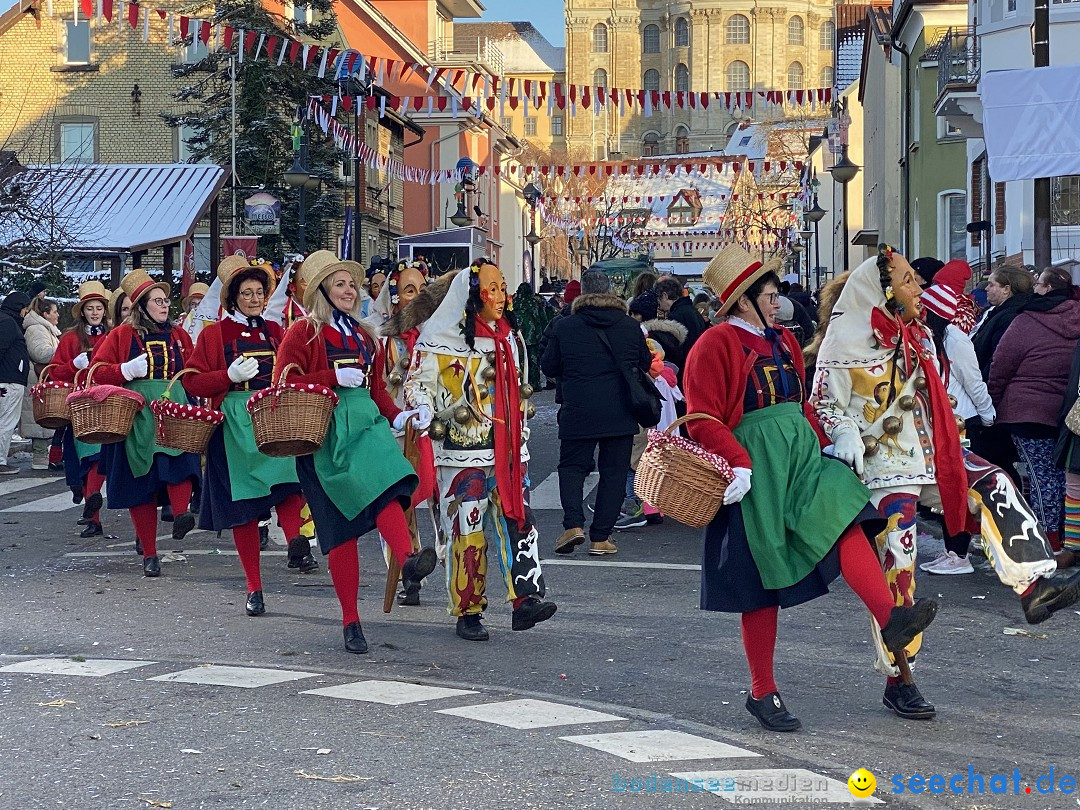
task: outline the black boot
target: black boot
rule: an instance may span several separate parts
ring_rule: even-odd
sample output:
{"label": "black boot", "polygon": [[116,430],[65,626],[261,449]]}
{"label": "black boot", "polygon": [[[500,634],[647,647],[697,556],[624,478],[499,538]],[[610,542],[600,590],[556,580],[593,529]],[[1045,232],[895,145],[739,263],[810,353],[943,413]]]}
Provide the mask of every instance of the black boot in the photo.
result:
{"label": "black boot", "polygon": [[288,546],[288,568],[298,568],[301,573],[309,573],[318,570],[319,565],[312,555],[310,541],[301,535],[290,540]]}
{"label": "black boot", "polygon": [[530,629],[539,623],[550,619],[557,610],[557,605],[552,602],[543,602],[536,596],[528,596],[519,607],[513,610],[512,619],[512,630],[521,631]]}
{"label": "black boot", "polygon": [[78,525],[86,525],[90,523],[101,509],[103,504],[103,500],[100,493],[95,493],[86,498],[82,515],[82,519]]}
{"label": "black boot", "polygon": [[101,524],[96,522],[90,522],[86,524],[84,529],[80,532],[79,536],[82,538],[88,538],[103,535],[103,530]]}
{"label": "black boot", "polygon": [[746,708],[767,730],[779,732],[792,732],[801,728],[801,722],[787,710],[778,692],[772,692],[759,699],[754,698],[751,691],[747,696]]}
{"label": "black boot", "polygon": [[437,563],[437,554],[433,548],[425,548],[408,556],[402,568],[401,577],[403,583],[413,582],[418,585],[429,575],[433,572]]}
{"label": "black boot", "polygon": [[265,611],[264,601],[262,591],[254,591],[249,593],[246,600],[245,609],[248,616],[255,616],[262,615]]}
{"label": "black boot", "polygon": [[420,606],[420,596],[421,584],[410,581],[403,584],[403,588],[396,598],[398,606]]}
{"label": "black boot", "polygon": [[1052,614],[1077,602],[1080,597],[1080,574],[1076,574],[1067,580],[1040,578],[1034,584],[1028,595],[1022,597],[1021,601],[1026,620],[1030,624],[1038,624],[1048,619]]}
{"label": "black boot", "polygon": [[343,629],[345,649],[351,653],[362,654],[368,652],[368,645],[362,631],[361,624],[357,621],[346,625]]}
{"label": "black boot", "polygon": [[144,576],[149,577],[159,577],[161,574],[161,570],[158,556],[150,556],[143,559]]}
{"label": "black boot", "polygon": [[173,522],[172,537],[175,540],[182,540],[195,526],[196,520],[195,515],[191,512],[185,512],[175,517]]}
{"label": "black boot", "polygon": [[917,687],[913,684],[906,684],[901,682],[886,685],[882,703],[898,716],[905,719],[924,720],[932,719],[936,713],[935,707],[924,699]]}
{"label": "black boot", "polygon": [[460,638],[470,641],[485,641],[489,640],[489,635],[487,629],[481,624],[482,614],[470,614],[461,617],[457,620],[456,633]]}
{"label": "black boot", "polygon": [[167,504],[161,507],[160,518],[161,522],[172,522],[174,519],[174,514],[171,505]]}
{"label": "black boot", "polygon": [[135,551],[139,556],[143,556],[143,548],[140,540],[137,537],[135,540]]}
{"label": "black boot", "polygon": [[881,629],[882,639],[887,650],[894,653],[901,651],[920,633],[924,631],[931,623],[936,615],[937,607],[936,600],[928,599],[916,599],[912,606],[900,606],[892,608],[887,625]]}
{"label": "black boot", "polygon": [[269,525],[267,525],[260,523],[258,527],[259,533],[259,546],[260,550],[265,550],[268,548],[270,539],[269,536]]}
{"label": "black boot", "polygon": [[84,496],[84,490],[81,484],[69,488],[72,494],[72,503],[76,505],[82,501]]}

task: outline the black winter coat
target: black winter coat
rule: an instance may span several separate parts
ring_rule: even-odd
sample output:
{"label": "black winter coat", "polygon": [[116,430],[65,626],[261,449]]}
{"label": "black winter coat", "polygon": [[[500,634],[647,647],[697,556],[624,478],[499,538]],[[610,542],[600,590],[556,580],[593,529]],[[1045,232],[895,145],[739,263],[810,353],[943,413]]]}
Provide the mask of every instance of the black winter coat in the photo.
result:
{"label": "black winter coat", "polygon": [[695,342],[704,332],[709,327],[689,298],[684,296],[675,301],[667,314],[667,319],[675,321],[685,327],[687,331],[687,337],[683,342],[676,357],[665,358],[680,368],[680,382],[681,380],[681,370],[685,365],[686,359]]}
{"label": "black winter coat", "polygon": [[1035,296],[1030,293],[1019,293],[1013,295],[1002,304],[989,311],[972,339],[979,365],[984,381],[988,381],[993,354],[1009,326],[1018,314],[1024,311]]}
{"label": "black winter coat", "polygon": [[5,300],[4,305],[0,306],[0,384],[8,383],[26,386],[30,367],[30,360],[24,336],[23,328],[19,313],[29,302],[27,296],[21,293],[11,293]]}
{"label": "black winter coat", "polygon": [[558,378],[563,401],[558,416],[560,439],[588,439],[635,435],[640,428],[629,408],[629,393],[622,373],[597,333],[603,330],[620,362],[627,368],[637,367],[644,371],[649,369],[651,359],[640,324],[626,313],[626,302],[612,294],[584,294],[574,300],[570,317],[560,318],[541,358],[541,368],[545,375]]}

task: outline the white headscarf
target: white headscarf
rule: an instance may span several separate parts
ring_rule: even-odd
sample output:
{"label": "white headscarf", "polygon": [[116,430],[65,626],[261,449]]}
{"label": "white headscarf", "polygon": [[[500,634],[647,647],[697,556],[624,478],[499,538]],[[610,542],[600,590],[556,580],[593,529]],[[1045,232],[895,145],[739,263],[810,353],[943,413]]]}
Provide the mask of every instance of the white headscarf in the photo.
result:
{"label": "white headscarf", "polygon": [[461,325],[464,318],[470,290],[470,272],[468,268],[458,272],[451,283],[446,295],[435,311],[422,327],[421,332],[416,344],[416,349],[451,355],[470,356],[472,352],[466,343]]}

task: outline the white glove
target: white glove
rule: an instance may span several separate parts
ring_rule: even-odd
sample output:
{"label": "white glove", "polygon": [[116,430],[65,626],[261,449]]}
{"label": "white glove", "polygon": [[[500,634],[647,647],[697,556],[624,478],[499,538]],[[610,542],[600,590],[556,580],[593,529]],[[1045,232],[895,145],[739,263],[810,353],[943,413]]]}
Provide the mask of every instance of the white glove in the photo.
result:
{"label": "white glove", "polygon": [[864,469],[864,445],[858,432],[851,429],[845,429],[834,434],[834,457],[853,468],[857,475],[862,476]]}
{"label": "white glove", "polygon": [[229,367],[227,371],[229,380],[238,384],[246,382],[256,377],[259,371],[259,364],[258,360],[252,357],[240,356],[235,359]]}
{"label": "white glove", "polygon": [[339,368],[335,371],[338,386],[348,388],[354,388],[361,387],[366,380],[366,376],[363,370],[359,368],[346,366]]}
{"label": "white glove", "polygon": [[89,356],[86,351],[75,356],[72,362],[74,366],[77,370],[83,370],[89,366]]}
{"label": "white glove", "polygon": [[121,364],[120,368],[125,380],[130,381],[148,376],[148,355],[144,352],[138,356]]}
{"label": "white glove", "polygon": [[403,431],[405,428],[410,418],[418,414],[418,410],[402,410],[395,418],[392,424],[395,431]]}
{"label": "white glove", "polygon": [[433,411],[428,405],[420,404],[415,411],[416,416],[414,420],[414,426],[419,430],[425,430],[430,427],[433,417]]}
{"label": "white glove", "polygon": [[751,480],[752,470],[748,468],[742,468],[738,467],[733,469],[734,478],[728,485],[725,491],[723,502],[725,506],[740,502],[751,489]]}

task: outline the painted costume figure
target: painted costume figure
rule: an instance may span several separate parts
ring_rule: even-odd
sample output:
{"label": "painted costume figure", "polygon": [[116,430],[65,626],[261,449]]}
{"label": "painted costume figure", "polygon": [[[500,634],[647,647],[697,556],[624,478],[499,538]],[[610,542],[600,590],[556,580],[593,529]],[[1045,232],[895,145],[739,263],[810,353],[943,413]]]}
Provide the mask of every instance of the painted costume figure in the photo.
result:
{"label": "painted costume figure", "polygon": [[[450,614],[457,617],[457,634],[465,640],[486,641],[489,633],[480,621],[487,606],[486,589],[489,550],[496,552],[513,608],[513,630],[526,630],[555,615],[556,604],[542,600],[545,592],[532,516],[526,505],[528,449],[527,400],[532,388],[523,388],[524,347],[515,330],[503,275],[496,265],[481,259],[453,277],[445,297],[420,331],[405,385],[405,400],[412,407],[427,406],[435,416],[431,429],[443,528],[450,542],[446,562]],[[485,527],[490,531],[492,542],[485,537]]]}
{"label": "painted costume figure", "polygon": [[[1000,469],[962,449],[956,416],[937,366],[930,331],[920,319],[922,293],[908,261],[885,245],[878,254],[852,271],[838,299],[818,354],[811,400],[838,457],[853,467],[873,493],[872,501],[888,525],[876,539],[878,554],[897,605],[913,603],[917,547],[916,508],[919,502],[942,509],[948,533],[963,531],[971,511],[979,516],[988,553],[999,579],[1021,596],[1024,613],[1029,623],[1038,623],[1080,598],[1080,577],[1059,585],[1049,579],[1056,567],[1048,541],[1027,503]],[[936,711],[916,690],[891,706],[899,716],[911,719],[929,719]],[[877,668],[888,675],[890,687],[897,682],[898,672],[876,633]],[[921,636],[906,648],[909,659],[919,651]]]}

